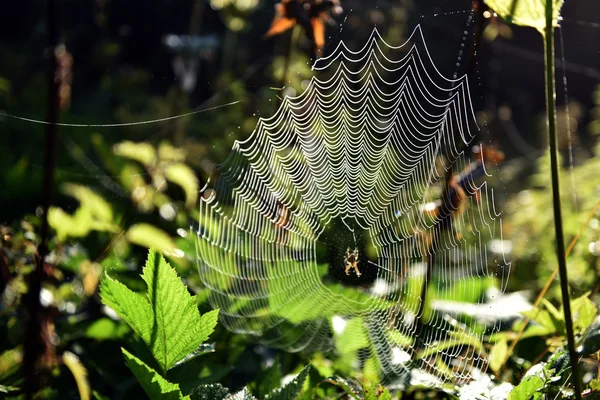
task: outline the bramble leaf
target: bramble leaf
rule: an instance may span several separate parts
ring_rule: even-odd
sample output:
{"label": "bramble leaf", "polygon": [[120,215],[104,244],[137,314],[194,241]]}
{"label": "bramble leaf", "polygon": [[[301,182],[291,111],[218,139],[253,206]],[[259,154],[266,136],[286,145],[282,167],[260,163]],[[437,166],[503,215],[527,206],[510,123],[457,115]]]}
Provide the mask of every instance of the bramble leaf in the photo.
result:
{"label": "bramble leaf", "polygon": [[126,350],[122,348],[122,350],[127,366],[132,372],[150,399],[170,400],[189,399],[188,396],[183,397],[178,385],[169,382],[165,379],[156,371],[147,365],[142,361],[130,353]]}
{"label": "bramble leaf", "polygon": [[148,293],[145,297],[133,292],[121,283],[112,279],[107,275],[101,284],[101,299],[127,322],[149,347],[154,357],[160,366],[163,373],[175,366],[190,359],[212,332],[217,322],[218,310],[214,310],[200,316],[195,297],[191,295],[176,273],[160,254],[150,251],[142,276],[148,287]]}
{"label": "bramble leaf", "polygon": [[131,327],[142,339],[146,344],[150,347],[154,316],[150,305],[146,299],[140,295],[132,291],[121,283],[113,279],[106,274],[102,281],[100,292],[102,302],[111,308],[124,320],[128,323]]}
{"label": "bramble leaf", "polygon": [[293,380],[283,387],[272,391],[269,395],[265,396],[265,399],[270,400],[291,400],[296,399],[301,390],[310,370],[310,365],[308,365],[302,369],[302,370]]}

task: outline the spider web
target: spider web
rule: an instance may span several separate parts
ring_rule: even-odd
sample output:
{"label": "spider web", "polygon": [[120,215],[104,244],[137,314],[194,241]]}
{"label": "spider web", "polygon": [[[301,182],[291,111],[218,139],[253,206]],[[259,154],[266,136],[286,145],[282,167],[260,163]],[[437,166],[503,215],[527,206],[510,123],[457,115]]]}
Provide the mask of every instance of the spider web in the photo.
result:
{"label": "spider web", "polygon": [[[341,43],[331,55],[318,60],[312,69],[317,72],[304,92],[296,97],[286,97],[272,118],[261,118],[249,140],[235,143],[228,159],[220,166],[215,184],[204,189],[200,209],[197,249],[201,279],[211,289],[210,304],[220,309],[221,322],[231,331],[253,335],[264,344],[292,351],[358,351],[357,366],[374,368],[384,381],[408,380],[415,368],[434,377],[439,384],[449,380],[465,380],[488,365],[483,350],[473,343],[483,340],[484,333],[474,328],[475,320],[463,315],[453,317],[431,310],[431,292],[449,300],[467,292],[475,292],[482,280],[491,280],[503,292],[510,265],[502,256],[500,261],[488,260],[485,242],[496,235],[500,221],[493,205],[493,192],[485,182],[477,185],[466,149],[475,140],[476,124],[466,76],[449,80],[438,71],[431,58],[419,25],[403,45],[389,46],[375,29],[363,48],[354,52]],[[462,172],[457,188],[447,190],[447,171]],[[461,204],[451,201],[461,192],[465,198]],[[487,175],[483,157],[476,164]],[[490,316],[495,312],[493,303],[489,303]]]}

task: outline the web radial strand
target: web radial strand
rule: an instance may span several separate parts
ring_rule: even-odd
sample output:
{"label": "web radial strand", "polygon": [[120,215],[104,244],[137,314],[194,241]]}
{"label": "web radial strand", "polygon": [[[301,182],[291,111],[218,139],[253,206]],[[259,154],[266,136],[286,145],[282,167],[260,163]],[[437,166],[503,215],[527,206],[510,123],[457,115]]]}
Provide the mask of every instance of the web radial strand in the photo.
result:
{"label": "web radial strand", "polygon": [[[204,191],[201,202],[197,246],[200,276],[211,292],[210,303],[220,309],[221,322],[231,331],[253,335],[261,342],[291,351],[358,350],[360,365],[374,367],[386,382],[412,380],[417,369],[439,384],[451,379],[468,380],[474,369],[485,370],[487,362],[480,345],[484,332],[475,328],[473,318],[436,311],[434,306],[422,307],[422,288],[444,299],[460,299],[475,293],[488,281],[502,292],[510,265],[502,256],[490,261],[485,242],[496,235],[501,221],[493,206],[493,191],[468,173],[459,176],[465,199],[452,214],[451,224],[427,214],[431,205],[441,201],[446,171],[469,171],[470,161],[464,152],[477,130],[466,77],[447,79],[436,69],[419,26],[406,43],[395,47],[386,43],[375,29],[364,47],[354,52],[341,43],[331,55],[317,61],[309,87],[298,97],[286,97],[273,117],[260,119],[250,138],[235,144],[213,187]],[[494,303],[489,303],[489,313],[494,314]]]}

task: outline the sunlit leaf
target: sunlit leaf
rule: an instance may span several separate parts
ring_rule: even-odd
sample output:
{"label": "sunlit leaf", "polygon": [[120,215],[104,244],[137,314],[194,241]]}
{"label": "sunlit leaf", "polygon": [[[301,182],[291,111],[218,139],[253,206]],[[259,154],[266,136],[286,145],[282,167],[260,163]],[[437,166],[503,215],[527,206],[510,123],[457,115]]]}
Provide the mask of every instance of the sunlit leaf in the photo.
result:
{"label": "sunlit leaf", "polygon": [[501,339],[493,346],[489,354],[489,365],[490,369],[494,372],[498,372],[504,363],[504,359],[505,360],[508,353],[508,345],[506,339]]}
{"label": "sunlit leaf", "polygon": [[166,254],[172,253],[175,248],[175,245],[171,237],[164,231],[152,225],[144,223],[139,223],[130,227],[125,236],[129,242],[143,247],[155,249],[161,253]]}
{"label": "sunlit leaf", "polygon": [[2,385],[0,383],[0,393],[8,394],[14,392],[16,392],[20,390],[18,387]]}
{"label": "sunlit leaf", "polygon": [[[147,365],[142,361],[124,349],[122,349],[123,355],[124,355],[127,367],[131,370],[146,393],[151,400],[159,399],[162,400],[178,400],[184,398],[182,395],[178,385],[169,382],[165,379],[156,371]],[[185,398],[190,398],[186,396]]]}
{"label": "sunlit leaf", "polygon": [[226,397],[226,400],[257,400],[250,392],[246,387],[234,394],[232,394]]}
{"label": "sunlit leaf", "polygon": [[544,382],[542,378],[538,376],[528,376],[523,379],[523,381],[511,391],[509,395],[508,400],[520,400],[541,399],[542,397],[542,393],[538,391],[544,387]]}
{"label": "sunlit leaf", "polygon": [[166,166],[164,170],[165,177],[170,181],[182,187],[185,193],[186,199],[186,206],[191,207],[197,202],[199,188],[198,184],[198,180],[193,170],[185,164],[179,163]]}
{"label": "sunlit leaf", "polygon": [[571,301],[571,305],[573,316],[574,324],[574,328],[577,330],[582,331],[588,328],[594,321],[596,317],[597,313],[597,308],[595,304],[588,298],[589,293],[584,295]]}
{"label": "sunlit leaf", "polygon": [[99,341],[106,340],[118,340],[123,338],[131,330],[124,323],[115,321],[108,318],[102,318],[95,321],[86,329],[85,334],[88,337]]}
{"label": "sunlit leaf", "polygon": [[154,323],[154,318],[153,311],[147,299],[138,294],[133,292],[121,283],[113,279],[109,276],[105,275],[102,280],[100,292],[102,302],[112,308],[120,317],[124,319],[149,347],[152,342],[152,330]]}
{"label": "sunlit leaf", "polygon": [[16,348],[3,352],[0,356],[0,379],[3,379],[17,370],[20,366],[23,358],[23,354],[21,348]]}
{"label": "sunlit leaf", "polygon": [[112,222],[113,218],[113,213],[110,204],[104,200],[101,196],[86,186],[75,184],[65,184],[62,189],[62,192],[78,200],[81,206],[89,210],[90,214],[100,221],[108,222]]}
{"label": "sunlit leaf", "polygon": [[265,397],[265,399],[270,400],[290,400],[294,399],[298,396],[307,377],[310,370],[310,365],[308,365],[302,369],[302,370],[292,381],[288,383],[283,387],[275,390]]}
{"label": "sunlit leaf", "polygon": [[[546,3],[548,0],[487,0],[486,4],[505,20],[515,24],[535,28],[542,33],[546,25]],[[553,10],[553,24],[557,26],[563,0],[550,0],[554,1]]]}
{"label": "sunlit leaf", "polygon": [[141,276],[147,284],[148,292],[145,297],[133,292],[122,284],[106,276],[102,283],[101,294],[103,302],[115,310],[140,336],[149,348],[164,373],[188,357],[193,358],[194,354],[213,331],[218,319],[218,310],[214,310],[200,316],[195,297],[191,295],[174,270],[165,260],[162,256],[151,250]]}
{"label": "sunlit leaf", "polygon": [[68,367],[72,374],[75,379],[81,400],[89,400],[91,397],[91,392],[90,385],[88,379],[88,375],[87,370],[76,355],[66,350],[63,354],[63,360],[64,364]]}
{"label": "sunlit leaf", "polygon": [[129,141],[124,141],[114,145],[113,150],[116,155],[137,161],[146,166],[152,166],[156,161],[156,150],[151,144],[144,142],[137,143]]}

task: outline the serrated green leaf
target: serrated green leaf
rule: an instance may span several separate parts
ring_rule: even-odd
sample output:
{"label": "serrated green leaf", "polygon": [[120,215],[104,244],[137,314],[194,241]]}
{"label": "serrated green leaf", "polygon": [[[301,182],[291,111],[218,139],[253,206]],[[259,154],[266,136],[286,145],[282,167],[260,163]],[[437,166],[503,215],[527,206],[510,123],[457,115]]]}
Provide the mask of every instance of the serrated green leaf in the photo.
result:
{"label": "serrated green leaf", "polygon": [[272,400],[294,400],[300,393],[305,380],[310,370],[310,365],[307,365],[293,380],[283,387],[275,390],[265,397],[265,399]]}
{"label": "serrated green leaf", "polygon": [[542,395],[537,391],[543,388],[544,382],[542,378],[538,376],[528,376],[523,379],[509,394],[508,400],[529,400],[537,394]]}
{"label": "serrated green leaf", "polygon": [[137,143],[129,141],[124,141],[114,145],[113,150],[116,155],[137,161],[146,166],[152,166],[156,161],[156,153],[155,149],[151,144],[144,142]]}
{"label": "serrated green leaf", "polygon": [[[546,2],[549,0],[486,0],[486,4],[504,19],[508,22],[518,25],[532,27],[543,33],[546,23]],[[563,2],[563,0],[550,0],[554,1],[553,14],[553,24],[558,26],[558,20]]]}
{"label": "serrated green leaf", "polygon": [[204,343],[200,345],[198,349],[191,353],[190,353],[183,358],[174,365],[173,368],[177,367],[195,358],[205,354],[210,353],[215,351],[215,347],[214,343],[210,344],[204,344]]}
{"label": "serrated green leaf", "polygon": [[600,391],[600,379],[593,379],[589,384],[590,388],[595,391]]}
{"label": "serrated green leaf", "polygon": [[198,196],[199,189],[198,180],[193,170],[183,163],[175,163],[177,164],[172,164],[165,167],[164,172],[166,179],[178,185],[184,190],[186,198],[186,207],[192,207],[196,203]]}
{"label": "serrated green leaf", "polygon": [[213,330],[218,318],[218,311],[214,310],[200,317],[195,299],[190,294],[175,272],[160,254],[150,251],[142,276],[148,287],[148,297],[156,322],[153,328],[151,350],[163,371],[167,371],[189,354],[197,350],[201,343],[205,341]]}
{"label": "serrated green leaf", "polygon": [[235,394],[231,394],[226,397],[226,400],[257,400],[250,392],[246,387]]}
{"label": "serrated green leaf", "polygon": [[156,371],[126,350],[122,348],[122,350],[127,366],[132,372],[144,390],[151,400],[157,399],[164,400],[178,400],[184,398],[182,395],[178,385],[169,382],[165,379]]}
{"label": "serrated green leaf", "polygon": [[190,400],[221,400],[225,398],[229,395],[229,390],[221,385],[217,383],[215,384],[207,384],[201,385],[197,387],[189,394]]}
{"label": "serrated green leaf", "polygon": [[373,382],[368,386],[364,387],[364,396],[365,394],[364,400],[391,400],[391,396],[388,390],[384,387]]}
{"label": "serrated green leaf", "polygon": [[152,341],[152,333],[154,322],[154,317],[152,309],[146,298],[132,291],[124,285],[105,274],[101,284],[100,293],[102,302],[114,310],[121,318],[127,322],[149,347]]}
{"label": "serrated green leaf", "polygon": [[164,231],[149,224],[143,223],[137,224],[130,227],[126,234],[127,240],[132,243],[143,247],[156,249],[158,251],[164,254],[169,254],[173,252],[175,248],[172,238]]}
{"label": "serrated green leaf", "polygon": [[365,395],[364,400],[377,400],[377,385],[374,383],[369,384],[371,385],[365,384],[364,387],[364,393]]}
{"label": "serrated green leaf", "polygon": [[63,354],[63,361],[70,371],[75,379],[79,394],[81,400],[91,400],[91,392],[90,385],[88,379],[88,375],[87,370],[80,361],[78,357],[74,354],[66,350]]}

